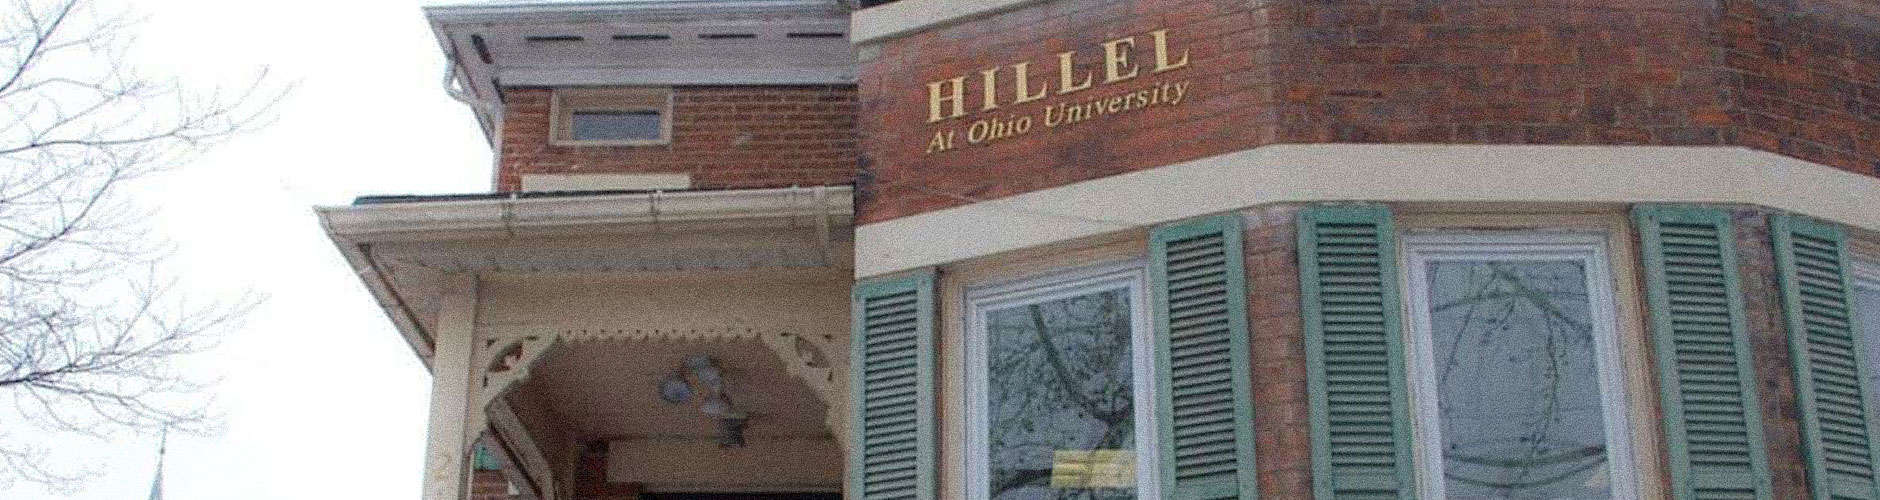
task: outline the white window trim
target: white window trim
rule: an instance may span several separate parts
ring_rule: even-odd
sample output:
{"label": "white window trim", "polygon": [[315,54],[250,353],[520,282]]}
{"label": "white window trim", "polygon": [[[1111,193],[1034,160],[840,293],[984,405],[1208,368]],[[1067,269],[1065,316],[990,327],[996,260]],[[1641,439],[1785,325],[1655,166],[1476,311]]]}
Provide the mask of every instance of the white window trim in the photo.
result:
{"label": "white window trim", "polygon": [[1413,432],[1419,491],[1423,498],[1445,498],[1445,484],[1440,445],[1442,437],[1434,374],[1434,359],[1427,299],[1428,279],[1423,271],[1430,262],[1449,260],[1579,260],[1584,264],[1595,340],[1595,353],[1607,448],[1608,479],[1613,499],[1637,499],[1635,466],[1629,432],[1628,411],[1613,294],[1615,285],[1610,275],[1606,234],[1531,231],[1477,232],[1412,233],[1402,236],[1406,290],[1404,302],[1411,318],[1405,340],[1410,362],[1406,363],[1413,417]]}
{"label": "white window trim", "polygon": [[[608,87],[604,88],[558,88],[553,90],[550,101],[549,143],[556,146],[645,146],[670,144],[672,139],[673,109],[674,91],[669,87]],[[598,111],[619,112],[652,111],[660,115],[660,136],[656,139],[624,140],[572,140],[573,114],[582,111]],[[566,104],[565,99],[606,100],[610,95],[627,96],[636,93],[650,94],[663,92],[663,105],[624,102],[612,104]],[[632,99],[621,97],[623,101]]]}
{"label": "white window trim", "polygon": [[1851,263],[1853,285],[1857,287],[1875,289],[1880,290],[1880,258],[1866,258],[1865,256],[1855,255],[1850,259]]}
{"label": "white window trim", "polygon": [[1155,349],[1144,265],[1139,260],[1121,263],[1075,269],[1008,283],[969,288],[965,294],[966,336],[963,354],[965,365],[966,432],[964,496],[967,500],[988,500],[990,475],[989,444],[987,332],[981,315],[983,311],[1086,294],[1099,290],[1124,288],[1131,301],[1132,377],[1136,470],[1136,497],[1144,499],[1161,498],[1159,475],[1159,421],[1157,417],[1154,367]]}

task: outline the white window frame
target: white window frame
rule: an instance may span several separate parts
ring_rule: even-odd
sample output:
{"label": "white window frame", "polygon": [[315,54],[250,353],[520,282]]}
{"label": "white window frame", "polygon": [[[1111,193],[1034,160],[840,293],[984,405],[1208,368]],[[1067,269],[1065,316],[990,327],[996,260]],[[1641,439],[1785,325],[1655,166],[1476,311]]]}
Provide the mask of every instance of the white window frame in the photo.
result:
{"label": "white window frame", "polygon": [[[1852,254],[1849,259],[1850,265],[1850,282],[1856,294],[1862,289],[1880,291],[1880,258],[1872,258],[1857,254]],[[1857,333],[1864,349],[1867,342],[1873,342],[1880,339],[1870,338],[1865,335],[1867,329],[1872,328],[1872,325],[1856,324],[1862,331]],[[1880,367],[1872,366],[1880,361],[1875,359],[1867,359],[1868,371],[1880,371]],[[1876,311],[1871,315],[1864,315],[1859,311],[1852,311],[1856,319],[1863,316],[1874,317],[1880,317],[1880,311]],[[1870,393],[1864,396],[1873,397]]]}
{"label": "white window frame", "polygon": [[1866,288],[1880,290],[1880,258],[1869,258],[1859,255],[1854,255],[1851,259],[1852,278],[1853,286],[1860,288]]}
{"label": "white window frame", "polygon": [[[552,91],[550,115],[549,140],[553,146],[634,146],[665,145],[671,143],[673,118],[673,90],[669,87],[599,87],[595,88],[557,88]],[[611,140],[573,140],[573,114],[588,111],[615,112],[628,112],[651,111],[659,114],[660,124],[659,137],[651,139]]]}
{"label": "white window frame", "polygon": [[963,354],[966,383],[966,434],[964,496],[967,500],[988,500],[990,476],[988,394],[988,336],[982,312],[1088,294],[1096,291],[1123,288],[1129,296],[1131,319],[1132,377],[1137,499],[1160,499],[1158,428],[1155,385],[1155,349],[1144,265],[1139,260],[1058,272],[1001,284],[969,288],[965,294],[966,336]]}
{"label": "white window frame", "polygon": [[1615,284],[1611,277],[1607,234],[1600,233],[1526,231],[1409,233],[1401,237],[1406,291],[1404,303],[1410,319],[1406,333],[1406,351],[1410,359],[1405,368],[1408,373],[1419,492],[1423,498],[1446,498],[1442,441],[1435,375],[1431,320],[1429,312],[1427,266],[1436,261],[1515,260],[1545,261],[1578,260],[1584,264],[1594,337],[1596,364],[1604,422],[1609,482],[1613,499],[1633,499],[1637,498],[1635,462],[1629,433],[1627,388],[1623,372],[1614,300]]}

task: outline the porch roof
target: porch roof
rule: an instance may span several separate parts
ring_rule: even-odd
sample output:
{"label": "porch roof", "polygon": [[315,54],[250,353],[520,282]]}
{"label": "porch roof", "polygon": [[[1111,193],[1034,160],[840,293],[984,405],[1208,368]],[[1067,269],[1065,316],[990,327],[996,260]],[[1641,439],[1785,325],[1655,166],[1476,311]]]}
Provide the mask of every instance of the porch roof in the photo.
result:
{"label": "porch roof", "polygon": [[767,189],[522,194],[479,194],[362,198],[351,205],[315,207],[315,212],[332,241],[428,369],[433,351],[432,335],[442,276],[455,273],[632,272],[701,269],[852,267],[852,189],[846,185]]}

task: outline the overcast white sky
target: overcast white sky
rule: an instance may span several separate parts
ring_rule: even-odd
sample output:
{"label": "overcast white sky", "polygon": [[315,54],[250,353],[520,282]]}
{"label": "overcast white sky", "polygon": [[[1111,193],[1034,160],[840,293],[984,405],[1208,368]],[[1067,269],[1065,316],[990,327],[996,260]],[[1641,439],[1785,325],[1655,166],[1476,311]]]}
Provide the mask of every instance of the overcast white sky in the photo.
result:
{"label": "overcast white sky", "polygon": [[[320,230],[310,206],[344,204],[360,194],[475,192],[489,190],[489,151],[466,107],[449,99],[440,88],[442,56],[420,13],[417,0],[96,0],[100,5],[132,7],[146,16],[134,61],[154,73],[168,72],[207,84],[237,80],[261,65],[300,86],[279,109],[279,120],[265,131],[238,138],[191,165],[136,189],[144,204],[157,208],[153,225],[177,244],[176,271],[187,273],[185,282],[198,296],[251,287],[269,297],[206,367],[224,377],[217,396],[226,415],[226,433],[208,438],[172,436],[165,483],[168,499],[413,498],[419,494],[429,377]],[[72,443],[68,455],[87,457],[108,470],[75,499],[143,499],[148,492],[157,445],[153,439],[115,443]],[[35,486],[23,485],[0,494],[7,499],[57,498]]]}

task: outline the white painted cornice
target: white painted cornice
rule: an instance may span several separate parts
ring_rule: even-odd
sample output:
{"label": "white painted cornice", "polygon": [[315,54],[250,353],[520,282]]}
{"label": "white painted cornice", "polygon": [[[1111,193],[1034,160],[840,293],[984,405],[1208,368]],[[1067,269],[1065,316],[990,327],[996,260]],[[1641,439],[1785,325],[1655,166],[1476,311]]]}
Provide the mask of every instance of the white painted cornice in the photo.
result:
{"label": "white painted cornice", "polygon": [[1469,145],[1288,144],[1266,146],[857,226],[854,269],[858,277],[870,277],[1193,217],[1276,203],[1336,201],[1508,203],[1622,203],[1661,202],[1751,204],[1812,216],[1868,231],[1880,231],[1880,179],[1772,153],[1740,147]]}

